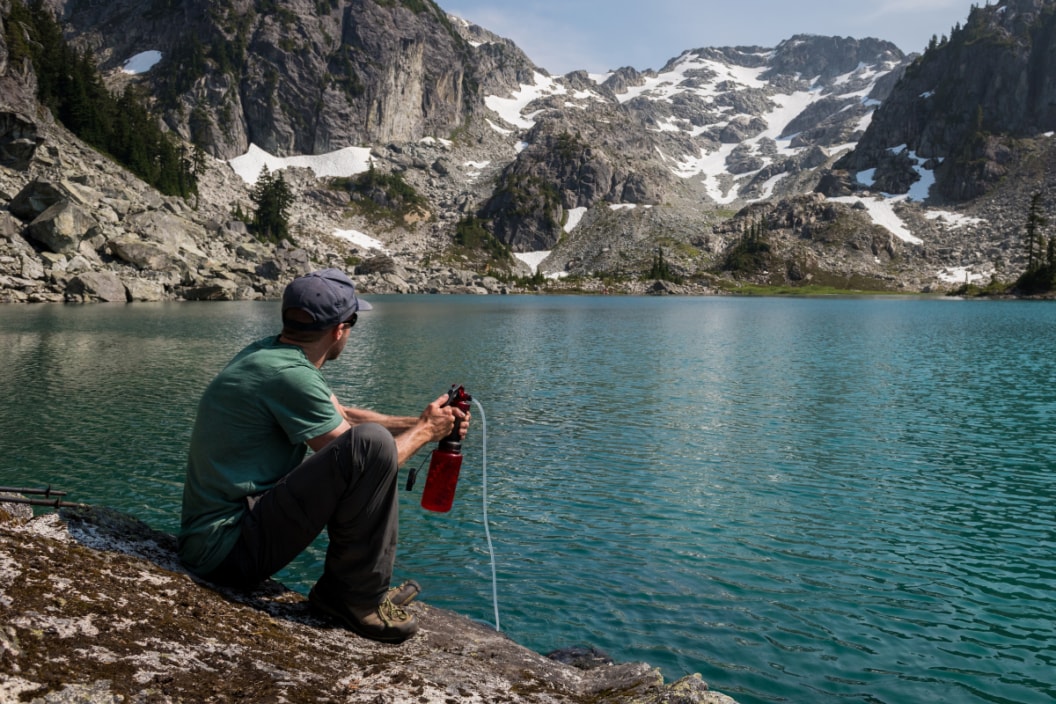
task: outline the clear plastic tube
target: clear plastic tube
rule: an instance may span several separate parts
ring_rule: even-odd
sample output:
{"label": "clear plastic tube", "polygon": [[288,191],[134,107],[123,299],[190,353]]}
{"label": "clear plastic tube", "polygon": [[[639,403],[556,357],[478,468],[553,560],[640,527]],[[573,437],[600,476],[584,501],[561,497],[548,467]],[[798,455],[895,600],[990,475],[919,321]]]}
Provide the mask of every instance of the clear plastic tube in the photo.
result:
{"label": "clear plastic tube", "polygon": [[487,473],[487,434],[486,419],[483,407],[477,399],[473,397],[473,402],[480,412],[483,435],[482,446],[482,486],[483,520],[486,539],[490,559],[492,578],[492,593],[496,631],[501,631],[499,613],[497,590],[497,572],[494,551],[489,527],[488,512]]}

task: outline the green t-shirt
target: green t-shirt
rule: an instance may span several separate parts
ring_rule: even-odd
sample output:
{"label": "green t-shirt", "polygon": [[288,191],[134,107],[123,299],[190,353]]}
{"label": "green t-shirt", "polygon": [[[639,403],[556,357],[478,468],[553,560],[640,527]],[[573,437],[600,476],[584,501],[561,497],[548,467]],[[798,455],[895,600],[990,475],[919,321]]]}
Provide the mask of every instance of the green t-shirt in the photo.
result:
{"label": "green t-shirt", "polygon": [[255,342],[239,352],[208,386],[200,400],[191,438],[184,491],[179,546],[180,558],[191,571],[204,575],[217,567],[238,539],[240,521],[246,509],[245,497],[266,492],[301,462],[307,452],[306,440],[322,435],[339,426],[343,419],[331,400],[331,391],[320,370],[309,362],[300,347],[279,342],[277,336]]}

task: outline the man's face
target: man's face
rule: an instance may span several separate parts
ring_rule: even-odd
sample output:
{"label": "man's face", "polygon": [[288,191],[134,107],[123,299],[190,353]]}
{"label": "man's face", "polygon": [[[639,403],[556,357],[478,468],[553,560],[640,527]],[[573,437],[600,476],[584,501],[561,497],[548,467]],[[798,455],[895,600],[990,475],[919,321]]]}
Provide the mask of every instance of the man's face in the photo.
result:
{"label": "man's face", "polygon": [[355,317],[352,320],[339,325],[339,337],[335,340],[327,354],[326,361],[331,361],[337,359],[343,351],[351,334],[351,330],[355,322]]}

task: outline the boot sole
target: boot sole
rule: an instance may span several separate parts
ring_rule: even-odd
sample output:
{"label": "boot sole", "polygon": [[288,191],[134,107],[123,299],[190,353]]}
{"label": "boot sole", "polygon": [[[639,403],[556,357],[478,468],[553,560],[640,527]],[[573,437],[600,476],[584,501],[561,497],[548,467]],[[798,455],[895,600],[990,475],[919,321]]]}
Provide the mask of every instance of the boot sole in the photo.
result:
{"label": "boot sole", "polygon": [[318,615],[327,617],[331,620],[338,622],[341,626],[361,637],[378,642],[390,644],[402,643],[417,633],[417,625],[412,633],[402,633],[382,634],[363,627],[363,626],[327,604],[318,598],[312,599],[310,594],[309,600],[310,606]]}

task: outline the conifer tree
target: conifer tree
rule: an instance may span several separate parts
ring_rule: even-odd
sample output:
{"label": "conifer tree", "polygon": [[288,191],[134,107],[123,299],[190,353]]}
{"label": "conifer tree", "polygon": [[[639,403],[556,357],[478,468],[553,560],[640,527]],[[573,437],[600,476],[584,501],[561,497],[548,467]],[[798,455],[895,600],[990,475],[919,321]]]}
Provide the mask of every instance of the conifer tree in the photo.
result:
{"label": "conifer tree", "polygon": [[652,266],[649,274],[649,278],[661,281],[669,281],[678,284],[682,283],[681,277],[674,273],[665,259],[662,247],[657,246],[657,255],[653,259]]}
{"label": "conifer tree", "polygon": [[256,206],[252,224],[257,237],[265,241],[276,242],[290,238],[288,227],[289,208],[293,201],[293,195],[281,172],[275,175],[271,174],[265,164],[250,194],[250,198]]}
{"label": "conifer tree", "polygon": [[[1040,261],[1043,244],[1040,240],[1041,236],[1040,230],[1047,224],[1047,219],[1041,215],[1041,208],[1040,204],[1041,192],[1035,192],[1031,199],[1025,228],[1028,251],[1028,259],[1027,272],[1032,271],[1041,265]],[[1037,246],[1037,256],[1034,255]]]}
{"label": "conifer tree", "polygon": [[173,135],[165,132],[156,118],[149,112],[145,95],[129,86],[121,96],[112,95],[106,88],[99,73],[94,55],[89,51],[78,53],[66,43],[59,25],[48,6],[41,0],[35,0],[27,7],[19,0],[13,0],[4,31],[16,52],[15,58],[24,59],[27,51],[37,78],[38,99],[60,121],[83,141],[120,162],[138,176],[164,193],[184,197],[197,193],[195,174]]}
{"label": "conifer tree", "polygon": [[1048,223],[1048,219],[1041,215],[1041,192],[1032,195],[1025,228],[1028,260],[1026,270],[1015,283],[1013,288],[1022,293],[1030,295],[1051,292],[1056,284],[1056,237],[1046,238],[1040,230]]}

